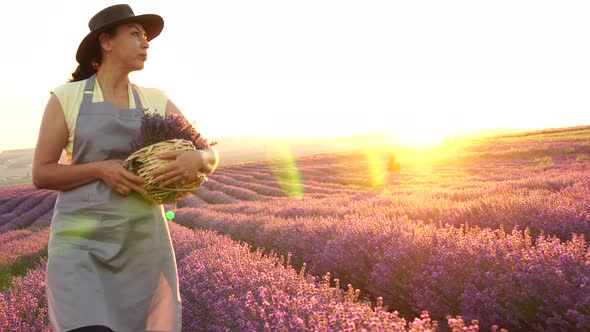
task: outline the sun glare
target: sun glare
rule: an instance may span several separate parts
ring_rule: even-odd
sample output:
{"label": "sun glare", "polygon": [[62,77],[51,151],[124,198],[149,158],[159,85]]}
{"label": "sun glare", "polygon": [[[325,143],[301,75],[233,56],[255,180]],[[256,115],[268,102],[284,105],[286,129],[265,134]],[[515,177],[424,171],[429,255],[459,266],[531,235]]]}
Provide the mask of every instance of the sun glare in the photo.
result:
{"label": "sun glare", "polygon": [[389,130],[389,139],[392,144],[404,146],[412,148],[424,148],[440,146],[453,139],[457,136],[458,131],[453,129],[445,128],[412,127],[408,127],[406,128],[398,128]]}
{"label": "sun glare", "polygon": [[429,146],[436,145],[443,142],[444,138],[441,134],[432,131],[422,130],[413,130],[411,128],[399,130],[392,132],[391,142],[405,146],[412,147],[424,147]]}
{"label": "sun glare", "polygon": [[382,188],[385,182],[385,176],[386,168],[379,153],[370,149],[365,150],[367,161],[367,173],[366,175],[369,181],[369,186],[374,189],[378,189]]}

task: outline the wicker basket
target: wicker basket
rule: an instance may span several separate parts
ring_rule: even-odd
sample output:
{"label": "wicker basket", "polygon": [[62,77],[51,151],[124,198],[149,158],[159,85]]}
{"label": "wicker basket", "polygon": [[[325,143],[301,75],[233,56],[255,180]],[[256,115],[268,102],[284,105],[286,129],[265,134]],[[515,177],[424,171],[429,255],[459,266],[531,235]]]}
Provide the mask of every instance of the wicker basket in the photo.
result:
{"label": "wicker basket", "polygon": [[162,153],[174,151],[190,151],[196,149],[192,142],[182,139],[171,139],[144,147],[136,151],[123,162],[123,166],[130,170],[145,180],[144,187],[147,193],[144,197],[155,204],[166,204],[175,203],[201,186],[207,179],[206,175],[202,173],[197,173],[197,178],[191,182],[180,184],[171,184],[170,187],[159,187],[152,184],[154,177],[150,175],[151,172],[164,166],[173,160],[160,159],[158,155]]}

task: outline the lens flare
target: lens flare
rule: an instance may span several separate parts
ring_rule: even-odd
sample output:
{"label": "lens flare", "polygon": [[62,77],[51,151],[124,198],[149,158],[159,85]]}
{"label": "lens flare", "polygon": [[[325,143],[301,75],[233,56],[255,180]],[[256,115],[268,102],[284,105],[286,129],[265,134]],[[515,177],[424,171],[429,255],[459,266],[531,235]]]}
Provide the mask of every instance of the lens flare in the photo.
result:
{"label": "lens flare", "polygon": [[170,211],[166,212],[166,218],[169,220],[173,220],[175,216],[175,213],[173,211]]}
{"label": "lens flare", "polygon": [[299,199],[303,199],[304,193],[304,189],[303,185],[295,157],[292,154],[288,144],[275,143],[273,144],[268,144],[266,150],[268,163],[274,176],[278,181],[282,190],[290,196]]}
{"label": "lens flare", "polygon": [[387,166],[387,161],[384,161],[382,156],[378,151],[367,149],[365,152],[367,160],[367,168],[368,186],[373,189],[382,189],[386,181],[385,180],[385,174]]}

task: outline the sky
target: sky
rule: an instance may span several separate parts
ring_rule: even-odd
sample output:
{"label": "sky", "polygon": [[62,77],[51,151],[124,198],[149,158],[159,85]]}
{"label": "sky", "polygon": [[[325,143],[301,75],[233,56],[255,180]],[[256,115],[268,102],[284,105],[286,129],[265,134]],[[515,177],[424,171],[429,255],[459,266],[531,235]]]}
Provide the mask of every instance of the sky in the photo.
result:
{"label": "sky", "polygon": [[[551,128],[590,124],[590,1],[474,1],[421,1],[326,0],[270,1],[128,1],[136,15],[154,13],[164,17],[165,26],[160,36],[150,42],[149,56],[144,69],[129,76],[135,84],[163,89],[204,137],[214,139],[245,136],[272,137],[341,137],[373,130],[389,130],[408,140],[417,140],[482,128]],[[0,55],[0,99],[2,106],[0,125],[0,150],[35,148],[39,127],[50,90],[65,82],[76,66],[75,53],[80,42],[89,31],[87,22],[98,11],[118,1],[32,1],[24,0],[11,3],[0,11],[2,35]]]}

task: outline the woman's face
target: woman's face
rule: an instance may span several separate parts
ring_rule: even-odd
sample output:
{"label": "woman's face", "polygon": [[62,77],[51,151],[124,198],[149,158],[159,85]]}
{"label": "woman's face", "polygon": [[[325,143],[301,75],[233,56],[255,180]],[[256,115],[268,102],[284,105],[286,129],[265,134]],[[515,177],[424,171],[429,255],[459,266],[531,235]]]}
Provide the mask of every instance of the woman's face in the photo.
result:
{"label": "woman's face", "polygon": [[140,23],[131,23],[117,27],[116,33],[113,37],[103,40],[102,44],[105,54],[105,60],[107,56],[111,62],[125,70],[132,71],[143,69],[144,63],[147,59],[147,50],[149,47],[145,31]]}

